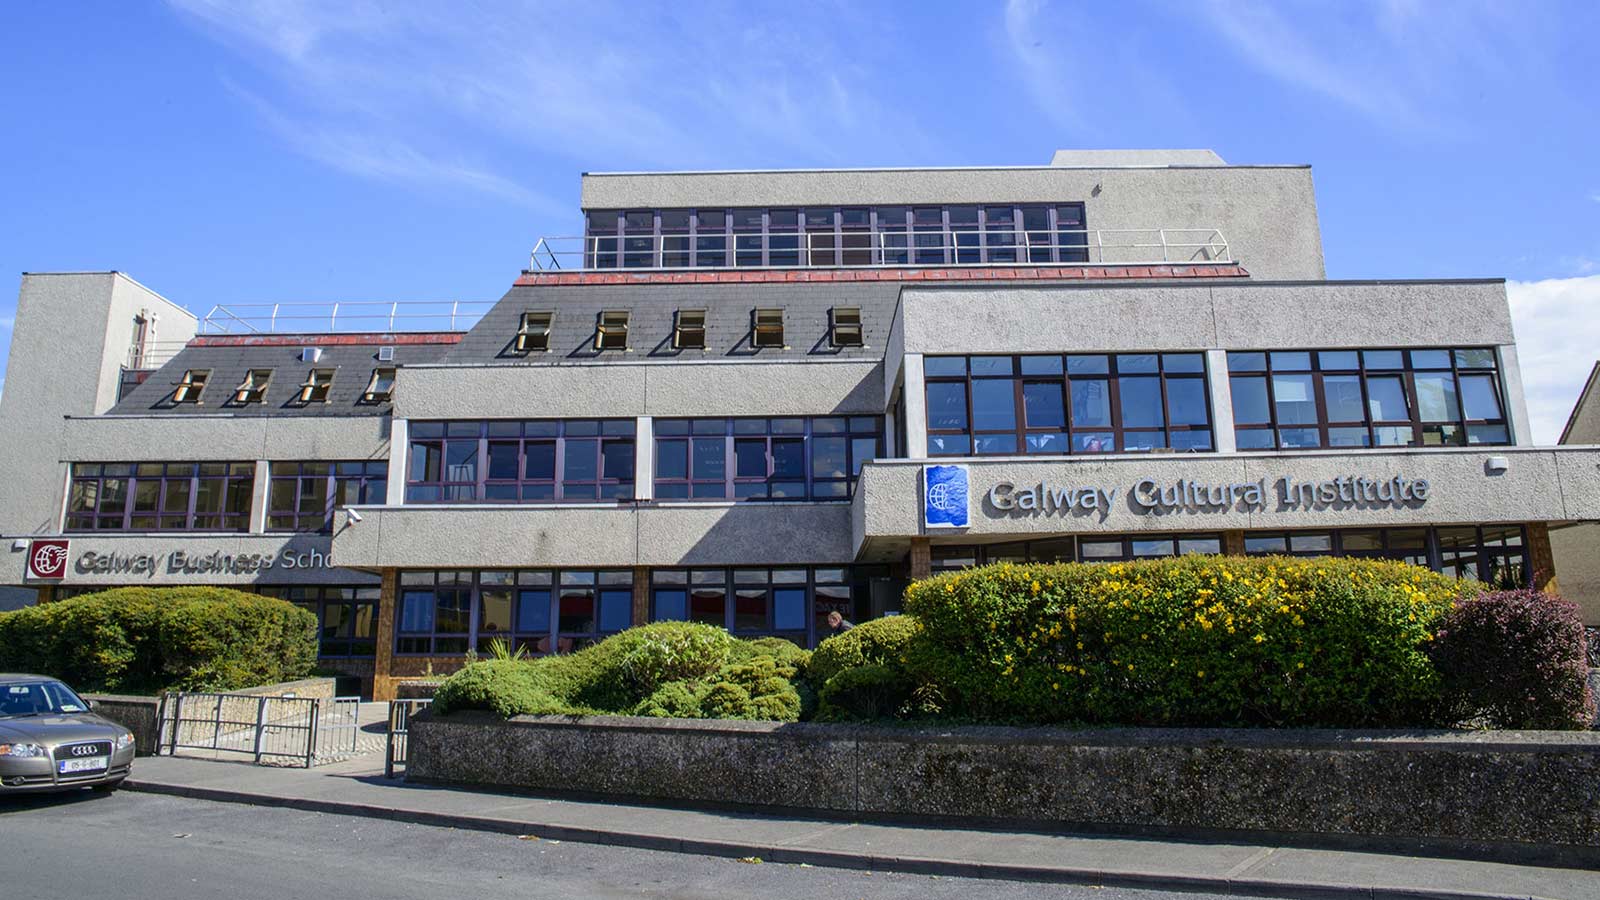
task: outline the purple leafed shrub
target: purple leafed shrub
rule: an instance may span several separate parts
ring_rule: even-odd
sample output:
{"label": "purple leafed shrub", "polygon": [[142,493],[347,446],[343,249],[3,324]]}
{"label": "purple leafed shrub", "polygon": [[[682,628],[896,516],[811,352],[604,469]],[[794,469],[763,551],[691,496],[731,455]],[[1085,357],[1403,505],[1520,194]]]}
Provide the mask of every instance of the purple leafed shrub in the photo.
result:
{"label": "purple leafed shrub", "polygon": [[1459,721],[1476,721],[1498,728],[1539,729],[1584,729],[1594,720],[1596,706],[1587,684],[1588,665],[1586,632],[1577,605],[1556,596],[1528,589],[1485,593],[1459,605],[1445,616],[1429,652],[1442,678],[1452,716]]}

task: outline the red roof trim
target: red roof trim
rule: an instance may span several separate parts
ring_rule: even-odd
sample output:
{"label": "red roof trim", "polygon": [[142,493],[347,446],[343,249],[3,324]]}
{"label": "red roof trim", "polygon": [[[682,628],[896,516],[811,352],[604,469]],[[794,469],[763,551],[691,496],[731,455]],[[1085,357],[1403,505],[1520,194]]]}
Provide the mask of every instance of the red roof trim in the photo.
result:
{"label": "red roof trim", "polygon": [[539,286],[698,283],[702,284],[804,282],[876,282],[1052,280],[1127,280],[1248,277],[1249,273],[1241,266],[1234,264],[1181,264],[1098,266],[885,268],[723,270],[703,272],[665,271],[637,272],[614,271],[550,272],[525,272],[514,282],[515,286]]}
{"label": "red roof trim", "polygon": [[441,333],[411,333],[389,334],[370,333],[352,334],[293,334],[201,335],[190,340],[187,346],[202,347],[236,346],[368,346],[458,344],[464,335],[459,332]]}

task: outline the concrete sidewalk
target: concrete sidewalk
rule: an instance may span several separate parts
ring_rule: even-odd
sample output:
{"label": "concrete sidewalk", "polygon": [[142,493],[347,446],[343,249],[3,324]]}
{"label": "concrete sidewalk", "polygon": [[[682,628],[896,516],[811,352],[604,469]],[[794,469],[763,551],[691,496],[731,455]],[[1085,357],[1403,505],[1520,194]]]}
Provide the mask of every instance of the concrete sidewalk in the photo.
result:
{"label": "concrete sidewalk", "polygon": [[384,780],[380,760],[368,757],[308,770],[271,768],[201,759],[160,757],[138,759],[125,789],[198,798],[392,819],[418,823],[669,851],[872,870],[1288,897],[1438,898],[1550,898],[1600,900],[1600,872],[1388,854],[1125,837],[1076,836],[811,819],[750,813],[680,809],[497,794]]}

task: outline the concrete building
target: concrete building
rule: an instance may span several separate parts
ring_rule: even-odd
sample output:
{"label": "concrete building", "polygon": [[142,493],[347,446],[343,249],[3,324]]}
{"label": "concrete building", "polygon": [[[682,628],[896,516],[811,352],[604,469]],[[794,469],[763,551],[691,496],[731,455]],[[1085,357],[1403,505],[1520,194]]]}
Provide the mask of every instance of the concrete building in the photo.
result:
{"label": "concrete building", "polygon": [[994,560],[1112,560],[1192,552],[1383,555],[1504,584],[1553,580],[1549,525],[1600,518],[1600,449],[1533,447],[1502,281],[1326,281],[1310,168],[1228,165],[1210,151],[1059,152],[1047,167],[585,174],[582,236],[545,239],[497,303],[183,310],[118,273],[25,275],[0,421],[15,476],[0,487],[0,527],[12,547],[0,584],[36,589],[43,601],[107,585],[224,583],[288,597],[322,616],[324,663],[362,676],[381,698],[403,677],[448,670],[495,638],[539,652],[568,649],[646,620],[688,618],[813,643],[829,610],[859,619],[895,610],[908,578]]}
{"label": "concrete building", "polygon": [[[1561,574],[1561,595],[1581,606],[1586,624],[1600,627],[1600,524],[1590,521],[1552,529],[1551,536],[1555,564]],[[1596,363],[1589,375],[1559,439],[1561,446],[1587,446],[1600,445],[1600,363]]]}

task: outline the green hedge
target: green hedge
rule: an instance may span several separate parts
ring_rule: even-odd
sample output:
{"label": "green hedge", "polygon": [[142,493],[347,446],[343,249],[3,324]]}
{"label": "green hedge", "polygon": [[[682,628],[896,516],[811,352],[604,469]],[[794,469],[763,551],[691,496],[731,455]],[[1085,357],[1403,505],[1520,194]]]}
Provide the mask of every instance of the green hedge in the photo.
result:
{"label": "green hedge", "polygon": [[284,601],[219,587],[185,588],[120,588],[0,614],[0,671],[29,672],[57,677],[79,690],[149,694],[165,689],[231,690],[307,677],[314,667],[318,650],[316,616]]}
{"label": "green hedge", "polygon": [[465,709],[488,710],[505,717],[524,714],[614,714],[692,718],[705,717],[795,721],[814,704],[814,695],[804,683],[802,673],[810,654],[788,642],[776,639],[738,640],[722,629],[697,623],[663,622],[633,628],[572,654],[528,659],[475,660],[444,681],[435,693],[434,707],[439,715]]}
{"label": "green hedge", "polygon": [[1353,559],[1191,557],[1116,564],[996,565],[936,577],[911,585],[904,604],[922,628],[907,650],[915,677],[940,688],[946,712],[974,719],[1150,725],[1304,725],[1345,726],[1420,725],[1438,718],[1441,681],[1425,650],[1453,602],[1481,587],[1400,563]]}

